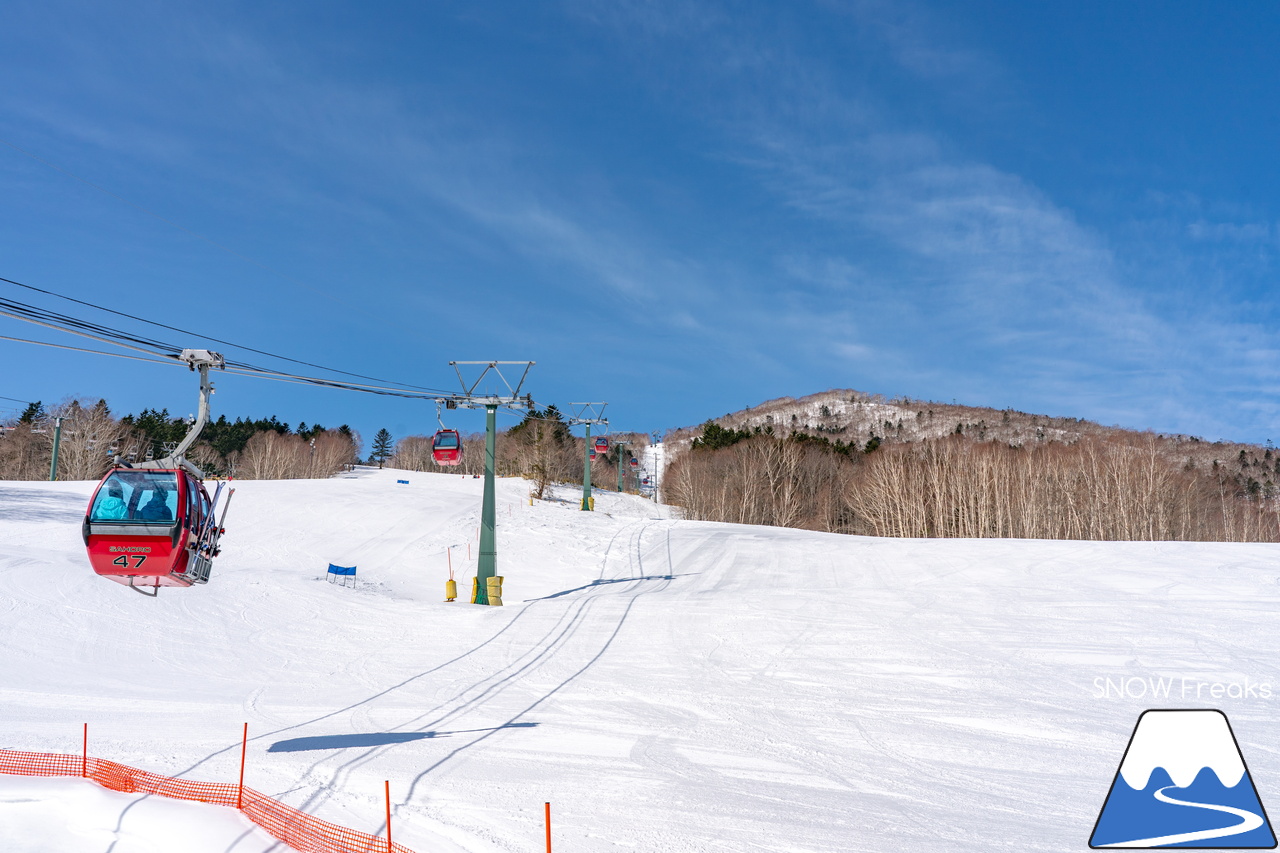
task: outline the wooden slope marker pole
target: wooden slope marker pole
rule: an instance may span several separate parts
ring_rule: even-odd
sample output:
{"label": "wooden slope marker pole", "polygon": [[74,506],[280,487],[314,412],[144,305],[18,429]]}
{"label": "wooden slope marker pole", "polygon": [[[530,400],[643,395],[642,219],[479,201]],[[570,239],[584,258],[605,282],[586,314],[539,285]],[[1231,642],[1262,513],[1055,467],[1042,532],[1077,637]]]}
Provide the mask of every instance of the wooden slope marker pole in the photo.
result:
{"label": "wooden slope marker pole", "polygon": [[82,765],[82,777],[87,778],[87,721],[84,725],[83,740]]}
{"label": "wooden slope marker pole", "polygon": [[385,791],[387,828],[387,849],[388,853],[393,853],[391,827],[391,804],[389,790],[389,780],[384,781]]}
{"label": "wooden slope marker pole", "polygon": [[242,749],[240,773],[237,800],[237,809],[243,810],[243,801],[245,762],[247,749],[247,736],[248,724],[247,721],[244,725],[242,740]]}

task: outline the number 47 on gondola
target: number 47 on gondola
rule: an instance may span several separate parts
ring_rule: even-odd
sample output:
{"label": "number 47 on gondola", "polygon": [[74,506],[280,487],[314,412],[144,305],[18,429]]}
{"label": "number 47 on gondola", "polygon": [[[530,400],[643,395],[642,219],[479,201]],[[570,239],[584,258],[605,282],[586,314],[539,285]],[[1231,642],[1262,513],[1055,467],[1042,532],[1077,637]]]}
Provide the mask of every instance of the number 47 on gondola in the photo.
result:
{"label": "number 47 on gondola", "polygon": [[204,473],[183,456],[208,421],[212,385],[207,374],[210,367],[224,368],[223,356],[204,350],[185,350],[177,357],[200,373],[200,400],[198,417],[174,452],[162,459],[130,464],[118,458],[95,490],[81,527],[91,566],[97,574],[154,597],[161,586],[187,587],[208,582],[214,557],[219,554],[227,508],[235,489],[229,489],[218,519],[218,502],[225,484],[220,480],[212,499],[204,487]]}

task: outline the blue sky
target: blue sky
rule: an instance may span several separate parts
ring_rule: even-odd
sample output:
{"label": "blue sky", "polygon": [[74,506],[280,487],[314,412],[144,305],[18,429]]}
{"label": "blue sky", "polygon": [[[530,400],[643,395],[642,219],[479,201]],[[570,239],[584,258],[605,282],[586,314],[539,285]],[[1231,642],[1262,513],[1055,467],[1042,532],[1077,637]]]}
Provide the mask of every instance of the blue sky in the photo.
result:
{"label": "blue sky", "polygon": [[[1139,428],[1260,442],[1280,435],[1280,353],[1274,283],[1280,242],[1277,81],[1280,11],[1268,3],[718,2],[144,3],[14,2],[0,31],[0,139],[56,165],[56,169],[0,144],[0,276],[295,358],[429,387],[451,388],[450,359],[535,359],[528,387],[541,404],[604,399],[615,428],[663,431],[776,397],[837,387],[1085,418]],[[0,397],[52,401],[68,395],[105,396],[118,413],[155,405],[183,415],[195,407],[190,373],[0,341]],[[383,425],[398,436],[434,428],[431,405],[228,376],[219,380],[214,413],[351,424],[367,437]],[[69,307],[0,285],[0,295],[66,311]],[[0,317],[0,334],[29,337],[34,329]],[[453,425],[478,430],[481,417],[458,413]]]}

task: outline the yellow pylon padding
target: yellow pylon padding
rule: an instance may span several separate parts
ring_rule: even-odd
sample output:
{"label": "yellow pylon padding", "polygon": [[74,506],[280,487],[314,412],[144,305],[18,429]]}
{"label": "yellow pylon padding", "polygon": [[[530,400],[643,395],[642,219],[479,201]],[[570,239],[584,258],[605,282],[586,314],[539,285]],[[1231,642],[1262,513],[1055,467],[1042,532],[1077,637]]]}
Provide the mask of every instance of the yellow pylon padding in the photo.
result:
{"label": "yellow pylon padding", "polygon": [[486,590],[490,606],[502,606],[502,590],[503,576],[494,576],[486,579]]}
{"label": "yellow pylon padding", "polygon": [[450,579],[446,581],[446,601],[451,602],[455,601],[457,594],[457,585],[455,580]]}

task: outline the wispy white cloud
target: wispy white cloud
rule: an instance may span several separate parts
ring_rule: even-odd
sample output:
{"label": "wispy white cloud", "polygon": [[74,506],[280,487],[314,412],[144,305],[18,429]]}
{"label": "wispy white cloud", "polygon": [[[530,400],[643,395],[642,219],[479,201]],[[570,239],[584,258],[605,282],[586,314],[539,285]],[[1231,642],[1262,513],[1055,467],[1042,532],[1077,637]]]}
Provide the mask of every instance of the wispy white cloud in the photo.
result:
{"label": "wispy white cloud", "polygon": [[840,358],[852,361],[863,361],[871,359],[876,356],[876,351],[867,345],[857,343],[835,342],[832,347],[835,354]]}
{"label": "wispy white cloud", "polygon": [[[128,156],[135,163],[196,168],[226,139],[219,133],[208,135],[205,151],[186,150],[160,159],[157,148],[189,145],[209,123],[234,121],[235,139],[252,165],[234,174],[213,164],[219,183],[239,184],[243,197],[260,199],[268,192],[287,205],[326,210],[384,227],[404,227],[405,219],[445,220],[453,239],[478,255],[492,254],[494,243],[527,261],[531,274],[570,293],[603,294],[637,304],[676,295],[695,302],[708,286],[698,262],[662,244],[664,239],[604,186],[588,186],[594,178],[530,168],[548,144],[514,123],[483,123],[450,98],[419,94],[415,104],[382,83],[359,83],[327,73],[310,53],[293,45],[270,44],[232,24],[202,16],[174,24],[157,43],[185,61],[172,63],[181,70],[159,87],[174,90],[190,85],[193,66],[210,79],[200,102],[186,102],[168,118],[172,131],[155,131],[154,115],[137,120],[116,116],[98,119],[26,102],[26,115],[59,138]],[[712,19],[688,10],[668,27],[666,13],[636,5],[596,11],[622,25],[639,26],[659,34],[712,25]],[[88,58],[82,74],[105,78],[105,87],[126,91],[130,80],[99,57],[102,74]],[[689,315],[639,314],[640,321],[687,327]],[[159,132],[155,144],[139,144]]]}
{"label": "wispy white cloud", "polygon": [[667,292],[679,291],[692,298],[703,286],[702,275],[694,263],[646,247],[645,240],[637,235],[620,233],[600,224],[589,226],[576,219],[569,205],[554,209],[538,202],[474,194],[445,194],[446,199],[477,222],[489,228],[509,245],[527,257],[567,265],[575,271],[574,281],[606,291],[610,297],[624,297],[632,307],[663,298]]}
{"label": "wispy white cloud", "polygon": [[[1004,405],[1013,396],[1027,404],[1126,423],[1230,434],[1232,426],[1192,400],[1207,393],[1196,365],[1206,358],[1221,359],[1248,384],[1262,381],[1276,368],[1273,333],[1247,356],[1236,346],[1242,330],[1226,316],[1207,315],[1182,302],[1169,309],[1170,294],[1137,277],[1106,234],[1087,224],[1023,176],[963,154],[943,133],[899,120],[873,89],[841,78],[795,45],[770,45],[774,73],[766,80],[750,76],[750,103],[741,101],[743,89],[722,83],[728,63],[715,55],[752,56],[764,53],[755,43],[777,34],[733,26],[710,41],[702,69],[692,60],[685,68],[704,75],[704,106],[715,104],[705,119],[731,135],[723,155],[758,176],[763,187],[831,235],[799,252],[782,249],[773,266],[789,295],[757,310],[756,324],[789,330],[798,352],[819,363],[834,356],[871,381],[893,374],[915,391],[946,386],[977,401]],[[869,34],[898,65],[954,101],[989,105],[1016,99],[1012,83],[996,61],[951,39],[912,4],[836,1],[826,5]],[[1191,240],[1266,243],[1275,239],[1270,223],[1199,223],[1187,226]],[[736,94],[716,101],[717,80]]]}
{"label": "wispy white cloud", "polygon": [[[755,138],[769,140],[743,159],[788,205],[814,219],[848,229],[852,251],[868,250],[875,258],[868,262],[839,253],[800,268],[791,258],[781,264],[795,282],[848,290],[854,281],[849,271],[873,264],[874,279],[862,272],[858,290],[880,289],[879,307],[901,320],[917,312],[886,306],[884,302],[925,303],[930,316],[919,321],[952,346],[997,351],[1030,369],[1043,353],[1070,352],[1081,365],[1107,356],[1118,363],[1155,358],[1167,328],[1121,280],[1107,243],[1028,182],[988,164],[969,162],[949,152],[944,142],[919,132],[903,134],[869,128],[848,128],[859,135],[838,145],[823,141],[820,128],[809,137],[788,128],[764,127]],[[1061,370],[1068,365],[1059,360],[1047,369]],[[1036,348],[1020,354],[1016,347]],[[924,347],[918,358],[930,357]]]}
{"label": "wispy white cloud", "polygon": [[887,48],[889,53],[904,69],[926,80],[957,89],[989,99],[1006,85],[1006,74],[1003,68],[989,56],[958,41],[953,34],[944,33],[937,10],[928,9],[916,3],[885,0],[827,0],[823,5],[842,13],[856,25],[865,29]]}

